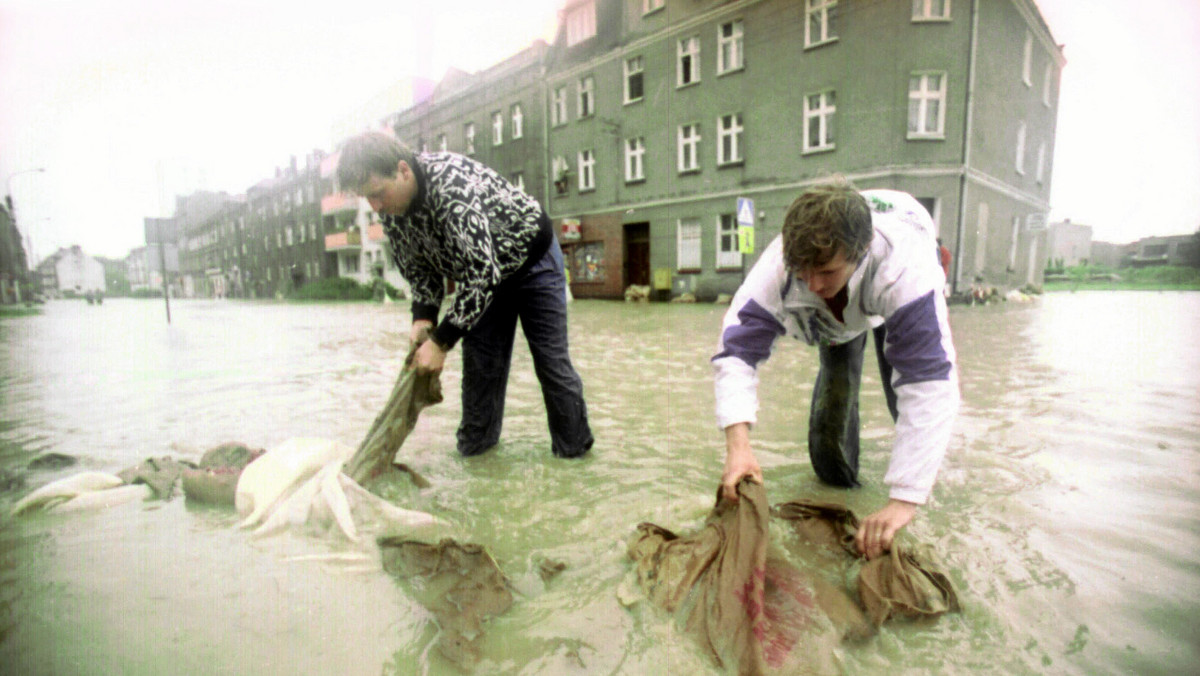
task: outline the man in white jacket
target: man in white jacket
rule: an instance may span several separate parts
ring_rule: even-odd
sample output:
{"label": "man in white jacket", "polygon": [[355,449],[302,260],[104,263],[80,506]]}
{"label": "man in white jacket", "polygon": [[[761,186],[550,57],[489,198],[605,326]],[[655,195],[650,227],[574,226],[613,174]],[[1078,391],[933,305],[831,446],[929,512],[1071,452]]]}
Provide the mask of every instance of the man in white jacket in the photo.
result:
{"label": "man in white jacket", "polygon": [[857,191],[841,177],[808,190],[789,207],[780,236],[771,242],[744,281],[725,316],[714,365],[717,419],[726,436],[726,457],[722,483],[725,496],[737,500],[736,485],[745,476],[762,483],[762,471],[750,447],[749,432],[757,417],[757,367],[770,355],[776,337],[787,334],[819,347],[820,367],[809,415],[809,455],[818,478],[831,485],[857,487],[859,440],[858,396],[867,331],[873,330],[887,402],[896,425],[895,440],[885,481],[889,486],[888,504],[863,520],[855,540],[860,552],[871,559],[888,550],[896,533],[911,521],[918,506],[927,501],[947,446],[959,404],[958,376],[943,290],[945,275],[939,264],[933,223],[927,211],[909,194],[886,190]]}

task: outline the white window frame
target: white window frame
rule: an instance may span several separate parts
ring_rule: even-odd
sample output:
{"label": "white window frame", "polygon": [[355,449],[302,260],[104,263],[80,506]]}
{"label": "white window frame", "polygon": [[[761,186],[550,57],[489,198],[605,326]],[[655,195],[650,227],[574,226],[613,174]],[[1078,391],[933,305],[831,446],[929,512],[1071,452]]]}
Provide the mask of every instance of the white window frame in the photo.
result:
{"label": "white window frame", "polygon": [[742,113],[738,112],[717,117],[717,166],[736,164],[743,163],[742,145],[743,131],[744,131]]}
{"label": "white window frame", "polygon": [[677,237],[676,270],[702,270],[702,250],[703,228],[699,218],[680,218],[677,223]]}
{"label": "white window frame", "polygon": [[699,145],[701,140],[700,127],[698,123],[680,125],[677,129],[677,167],[679,173],[685,173],[696,172],[700,170],[699,155]]}
{"label": "white window frame", "polygon": [[1009,270],[1015,271],[1016,258],[1018,247],[1020,228],[1022,220],[1022,216],[1013,216],[1012,221],[1010,246],[1009,250],[1007,266]]}
{"label": "white window frame", "polygon": [[1015,168],[1018,174],[1025,175],[1025,153],[1027,130],[1027,126],[1025,122],[1021,121],[1018,126],[1015,156]]}
{"label": "white window frame", "polygon": [[644,15],[663,9],[665,5],[665,0],[642,0],[642,11]]}
{"label": "white window frame", "polygon": [[476,129],[474,122],[467,122],[464,128],[465,146],[465,151],[468,155],[476,153],[475,143]]}
{"label": "white window frame", "polygon": [[1042,102],[1046,107],[1050,107],[1051,103],[1051,94],[1053,71],[1053,64],[1049,62],[1045,65],[1042,92]]}
{"label": "white window frame", "polygon": [[448,143],[447,134],[441,133],[438,137],[438,147],[441,152],[447,152],[448,148]]}
{"label": "white window frame", "polygon": [[504,124],[503,115],[501,111],[496,111],[492,113],[492,130],[493,138],[492,140],[493,146],[499,146],[503,144]]}
{"label": "white window frame", "polygon": [[559,126],[565,124],[567,120],[567,105],[566,101],[567,89],[566,84],[554,89],[552,93],[551,118],[551,126]]}
{"label": "white window frame", "polygon": [[595,190],[595,168],[596,160],[594,151],[590,149],[584,150],[578,152],[578,188],[580,192]]}
{"label": "white window frame", "polygon": [[[951,0],[913,0],[913,5],[912,18],[913,22],[928,22],[949,21],[951,18]],[[941,11],[940,15],[937,10],[940,6]]]}
{"label": "white window frame", "polygon": [[1032,70],[1033,37],[1031,32],[1026,31],[1023,49],[1022,74],[1022,82],[1027,86],[1032,86],[1032,78],[1031,74]]}
{"label": "white window frame", "polygon": [[1044,183],[1045,175],[1046,146],[1044,142],[1039,145],[1036,162],[1036,174],[1035,172],[1036,181],[1039,185]]}
{"label": "white window frame", "polygon": [[522,172],[515,172],[511,182],[514,187],[525,193],[524,173]]}
{"label": "white window frame", "polygon": [[[947,75],[945,71],[911,72],[909,82],[909,109],[907,138],[911,140],[922,140],[926,139],[943,140],[945,136],[945,122],[947,91]],[[931,131],[926,130],[931,115],[929,111],[930,103],[936,103],[936,122],[935,129]],[[938,77],[938,88],[930,88],[929,80],[933,76]],[[917,105],[916,114],[916,131],[912,129],[914,115],[912,107],[914,100]],[[918,88],[914,90],[912,84],[913,79],[919,80]]]}
{"label": "white window frame", "polygon": [[311,221],[309,225],[310,229],[310,240],[317,240],[317,225],[315,221]]}
{"label": "white window frame", "polygon": [[588,75],[579,79],[578,84],[578,91],[577,102],[578,118],[582,119],[595,115],[595,81],[593,75]]}
{"label": "white window frame", "polygon": [[[837,5],[837,0],[805,0],[805,49],[813,48],[837,41],[838,37],[834,32],[834,20],[836,16],[835,9]],[[818,25],[817,35],[813,35],[814,22]]]}
{"label": "white window frame", "polygon": [[567,11],[565,22],[566,28],[567,46],[573,46],[596,35],[596,15],[594,2],[589,1]]}
{"label": "white window frame", "polygon": [[[738,225],[735,213],[726,213],[717,215],[716,228],[716,269],[738,268],[742,267],[742,255],[739,250],[738,237]],[[732,246],[732,251],[725,248],[729,242]]]}
{"label": "white window frame", "polygon": [[626,183],[641,181],[645,180],[644,166],[645,144],[643,137],[627,138],[624,143],[625,175],[625,179]]}
{"label": "white window frame", "polygon": [[[623,66],[624,80],[623,91],[623,101],[625,105],[635,103],[643,100],[645,92],[645,62],[643,56],[638,55],[624,59]],[[636,76],[640,85],[641,93],[635,98],[632,97],[632,79]]]}
{"label": "white window frame", "polygon": [[511,127],[511,137],[515,140],[523,137],[523,113],[521,103],[517,103],[512,105],[510,109]]}
{"label": "white window frame", "polygon": [[700,41],[699,36],[690,36],[679,39],[677,43],[677,87],[689,86],[697,83],[701,80],[700,63]]}
{"label": "white window frame", "polygon": [[[836,97],[835,90],[829,89],[821,91],[808,93],[804,96],[803,125],[803,142],[802,153],[824,152],[834,150],[836,146],[834,119],[836,112]],[[812,128],[815,120],[817,139],[812,139]],[[817,98],[815,108],[812,101],[813,96]]]}
{"label": "white window frame", "polygon": [[565,195],[569,193],[569,182],[567,181],[569,170],[569,165],[567,159],[560,155],[553,158],[551,164],[552,173],[551,176],[553,182],[557,184],[561,182],[564,187],[561,191],[556,189],[558,195]]}
{"label": "white window frame", "polygon": [[718,48],[717,71],[718,75],[741,70],[745,68],[744,42],[744,23],[741,18],[719,25],[717,29]]}

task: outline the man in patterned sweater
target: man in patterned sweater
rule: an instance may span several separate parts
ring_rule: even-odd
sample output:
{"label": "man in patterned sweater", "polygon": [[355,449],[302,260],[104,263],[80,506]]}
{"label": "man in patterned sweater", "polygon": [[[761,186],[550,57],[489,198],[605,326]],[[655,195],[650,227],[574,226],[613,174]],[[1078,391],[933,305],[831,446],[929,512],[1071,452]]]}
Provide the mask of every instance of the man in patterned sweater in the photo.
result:
{"label": "man in patterned sweater", "polygon": [[917,508],[927,500],[947,447],[959,400],[955,354],[943,295],[944,273],[934,255],[934,226],[926,210],[909,194],[885,190],[858,192],[841,177],[806,191],[789,208],[780,235],[765,250],[738,291],[724,319],[718,352],[713,358],[718,423],[726,435],[726,457],[721,489],[728,498],[737,500],[736,485],[745,476],[762,483],[762,471],[750,447],[749,430],[757,415],[757,366],[768,357],[778,336],[789,334],[819,348],[820,367],[810,407],[808,442],[810,460],[819,479],[834,486],[857,487],[859,444],[858,396],[867,330],[873,329],[886,399],[897,430],[885,481],[889,486],[888,505],[864,519],[855,539],[860,552],[872,559],[888,549],[896,533],[911,521]]}
{"label": "man in patterned sweater", "polygon": [[[367,199],[373,209],[381,215],[396,265],[411,287],[413,319],[410,340],[416,342],[424,329],[432,331],[413,357],[418,371],[439,373],[449,350],[463,340],[462,419],[457,434],[458,451],[467,456],[481,454],[499,442],[516,322],[520,319],[544,396],[554,456],[575,458],[586,453],[593,443],[580,378],[571,364],[568,351],[565,279],[562,254],[549,219],[537,201],[476,160],[455,153],[441,152],[416,154],[386,132],[368,132],[349,139],[341,150],[337,172],[339,185]],[[450,310],[438,321],[447,278],[455,281],[456,291]]]}

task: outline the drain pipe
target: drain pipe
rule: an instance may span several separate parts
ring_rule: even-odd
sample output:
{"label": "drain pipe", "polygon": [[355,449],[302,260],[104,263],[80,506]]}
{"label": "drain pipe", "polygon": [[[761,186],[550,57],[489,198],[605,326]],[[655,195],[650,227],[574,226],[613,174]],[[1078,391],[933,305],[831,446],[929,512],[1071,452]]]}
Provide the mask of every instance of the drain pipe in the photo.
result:
{"label": "drain pipe", "polygon": [[978,0],[971,0],[971,25],[969,41],[967,90],[965,100],[965,118],[963,138],[962,164],[960,178],[959,209],[955,247],[953,278],[951,290],[952,294],[957,294],[961,283],[963,256],[963,243],[967,213],[967,199],[968,175],[970,164],[970,148],[973,123],[973,107],[975,80],[976,53],[978,34]]}

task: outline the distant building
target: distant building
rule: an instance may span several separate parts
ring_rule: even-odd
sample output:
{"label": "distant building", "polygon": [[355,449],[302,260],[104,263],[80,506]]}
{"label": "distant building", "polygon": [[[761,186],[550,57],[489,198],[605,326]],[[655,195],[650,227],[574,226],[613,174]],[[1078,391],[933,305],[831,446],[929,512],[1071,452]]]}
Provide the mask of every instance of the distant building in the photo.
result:
{"label": "distant building", "polygon": [[38,265],[38,271],[41,277],[44,291],[63,297],[79,297],[89,293],[104,292],[106,287],[104,266],[101,262],[83,252],[80,246],[77,245],[60,249]]}
{"label": "distant building", "polygon": [[1096,266],[1115,268],[1121,267],[1123,260],[1132,256],[1134,245],[1095,241],[1090,244],[1090,264]]}
{"label": "distant building", "polygon": [[1049,261],[1069,267],[1087,264],[1092,261],[1092,226],[1072,223],[1069,218],[1064,221],[1050,224],[1047,233],[1047,245]]}
{"label": "distant building", "polygon": [[1190,265],[1194,255],[1194,248],[1196,244],[1196,235],[1177,235],[1171,236],[1143,238],[1136,243],[1131,255],[1128,260],[1128,264],[1134,267],[1146,267],[1162,265],[1181,266]]}
{"label": "distant building", "polygon": [[0,208],[0,304],[20,303],[33,290],[29,288],[30,277],[24,244],[13,215],[11,197],[6,197]]}
{"label": "distant building", "polygon": [[149,264],[147,258],[148,247],[143,246],[132,249],[125,259],[126,277],[129,283],[131,292],[143,292],[151,288],[149,273]]}

